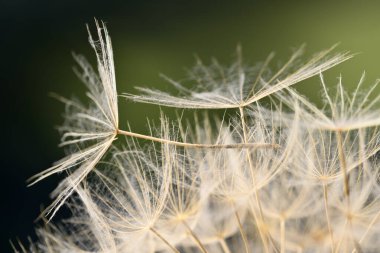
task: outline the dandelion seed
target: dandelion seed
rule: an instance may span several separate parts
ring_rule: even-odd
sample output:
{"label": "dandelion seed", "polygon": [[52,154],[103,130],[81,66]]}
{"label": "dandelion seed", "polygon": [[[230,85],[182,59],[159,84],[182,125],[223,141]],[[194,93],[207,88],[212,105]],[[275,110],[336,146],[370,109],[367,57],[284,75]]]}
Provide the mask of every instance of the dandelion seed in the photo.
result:
{"label": "dandelion seed", "polygon": [[180,83],[165,77],[167,81],[180,91],[181,96],[174,96],[166,92],[145,88],[136,88],[144,94],[138,95],[124,93],[125,97],[134,101],[180,108],[218,109],[237,108],[244,107],[272,94],[318,74],[352,57],[350,54],[346,53],[333,56],[327,57],[334,47],[321,52],[313,57],[304,65],[297,67],[295,71],[289,74],[289,70],[302,53],[303,47],[295,52],[284,66],[273,75],[265,78],[269,61],[273,58],[272,53],[257,72],[257,68],[253,69],[242,65],[240,53],[238,48],[238,62],[228,68],[225,68],[215,61],[211,66],[206,66],[199,60],[196,66],[190,74],[190,79],[195,81],[198,86],[192,89],[187,89]]}
{"label": "dandelion seed", "polygon": [[[89,108],[78,102],[59,97],[67,106],[65,125],[60,129],[63,133],[61,145],[73,151],[54,166],[35,176],[33,184],[53,174],[65,171],[68,175],[52,194],[57,198],[46,212],[52,217],[65,202],[73,216],[57,225],[47,223],[37,231],[38,241],[30,243],[29,249],[23,245],[13,246],[15,252],[93,252],[106,253],[131,252],[211,253],[254,252],[299,253],[378,252],[380,233],[380,176],[377,156],[380,149],[379,113],[375,106],[380,96],[370,100],[374,87],[363,97],[359,96],[364,74],[352,96],[347,95],[340,77],[335,97],[331,95],[320,73],[326,102],[321,110],[291,88],[293,84],[315,75],[351,57],[348,53],[328,57],[330,49],[320,53],[303,65],[294,65],[303,50],[299,50],[276,72],[270,74],[268,67],[273,55],[269,56],[261,65],[253,67],[244,66],[240,58],[229,68],[225,68],[215,61],[208,67],[199,60],[189,77],[199,86],[187,89],[183,84],[167,79],[182,93],[177,97],[161,91],[142,89],[143,95],[125,95],[129,99],[141,102],[184,108],[224,109],[235,108],[235,112],[221,119],[204,114],[196,114],[191,123],[172,124],[162,112],[159,127],[149,126],[150,136],[118,129],[117,99],[111,42],[104,24],[96,23],[100,41],[93,40],[90,34],[90,41],[97,54],[98,70],[96,74],[82,56],[74,55],[83,72],[76,71],[88,88]],[[112,144],[118,134],[126,137],[121,148],[116,148]],[[263,97],[269,97],[269,107],[261,102]],[[145,139],[144,146],[136,139]]]}
{"label": "dandelion seed", "polygon": [[326,103],[323,109],[318,108],[306,99],[300,95],[295,90],[287,89],[291,96],[287,97],[280,93],[276,94],[282,102],[286,103],[291,106],[294,100],[295,99],[299,100],[305,108],[305,111],[302,116],[303,116],[306,122],[312,122],[309,127],[314,128],[346,132],[348,131],[378,126],[380,124],[380,120],[378,116],[379,112],[377,105],[380,99],[379,95],[372,99],[369,98],[374,92],[379,83],[378,79],[365,94],[361,91],[365,78],[365,73],[363,73],[352,95],[349,95],[344,89],[342,76],[338,78],[338,82],[336,89],[335,96],[329,92],[322,73],[320,73],[320,78]]}
{"label": "dandelion seed", "polygon": [[98,42],[95,41],[89,32],[89,40],[97,55],[98,71],[98,76],[94,71],[87,61],[81,55],[74,55],[74,57],[81,68],[83,72],[76,71],[78,75],[86,85],[90,91],[86,94],[92,101],[88,108],[78,102],[59,97],[66,105],[66,120],[65,125],[60,129],[63,133],[60,146],[71,146],[75,151],[56,163],[54,166],[36,175],[29,179],[32,185],[51,175],[76,168],[76,170],[60,183],[53,196],[57,196],[55,200],[45,211],[52,218],[58,209],[63,205],[66,200],[74,191],[79,184],[103,157],[116,138],[118,126],[118,114],[116,84],[114,72],[113,57],[110,38],[104,24],[99,24],[96,20],[96,25],[99,38]]}

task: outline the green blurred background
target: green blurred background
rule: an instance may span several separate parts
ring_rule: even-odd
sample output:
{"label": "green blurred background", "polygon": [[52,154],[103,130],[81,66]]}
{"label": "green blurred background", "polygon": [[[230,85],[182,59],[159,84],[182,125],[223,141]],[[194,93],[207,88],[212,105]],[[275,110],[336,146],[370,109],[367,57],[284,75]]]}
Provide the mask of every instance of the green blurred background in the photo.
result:
{"label": "green blurred background", "polygon": [[[251,63],[262,60],[272,51],[276,51],[276,60],[285,62],[295,48],[306,42],[308,55],[340,42],[336,51],[351,51],[359,54],[353,59],[329,71],[327,75],[327,82],[335,86],[337,76],[342,74],[345,87],[352,90],[365,69],[367,73],[366,88],[370,86],[380,75],[378,63],[380,56],[380,1],[188,1],[88,1],[54,1],[0,0],[0,35],[1,57],[0,63],[1,105],[1,131],[2,135],[1,158],[1,233],[0,252],[10,252],[8,240],[20,239],[25,242],[28,235],[33,235],[34,220],[38,215],[42,204],[45,206],[50,203],[49,194],[58,183],[60,176],[55,176],[31,188],[26,188],[25,179],[46,168],[63,156],[63,151],[57,147],[59,136],[54,127],[62,122],[63,105],[48,96],[50,91],[69,97],[73,95],[84,99],[84,87],[74,74],[71,67],[75,64],[70,52],[82,53],[94,64],[94,54],[88,43],[86,23],[94,27],[93,17],[103,20],[107,23],[113,42],[118,92],[134,92],[133,86],[156,87],[169,90],[169,85],[158,76],[163,73],[175,79],[185,78],[185,69],[191,67],[195,61],[194,54],[198,55],[207,62],[213,56],[225,63],[232,62],[237,44],[242,44],[244,60]],[[146,132],[146,118],[157,118],[158,108],[126,102],[121,97],[120,104],[123,126],[128,121],[137,132]],[[320,97],[318,77],[296,86],[318,104]],[[63,210],[57,218],[65,215]]]}

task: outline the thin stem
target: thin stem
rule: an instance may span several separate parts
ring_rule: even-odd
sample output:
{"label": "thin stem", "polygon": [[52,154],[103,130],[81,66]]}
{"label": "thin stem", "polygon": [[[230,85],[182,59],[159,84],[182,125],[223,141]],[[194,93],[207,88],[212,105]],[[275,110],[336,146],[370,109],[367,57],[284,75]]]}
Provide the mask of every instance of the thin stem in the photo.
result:
{"label": "thin stem", "polygon": [[344,183],[344,192],[348,202],[349,204],[349,197],[350,193],[349,186],[349,180],[347,172],[347,168],[346,159],[343,148],[342,131],[340,130],[336,131],[336,132],[338,147],[338,152],[341,170],[342,170]]}
{"label": "thin stem", "polygon": [[[260,223],[264,223],[262,207],[256,185],[256,180],[254,170],[253,162],[251,158],[250,152],[246,152],[246,157],[247,161],[248,161],[254,188],[255,201],[259,209],[260,219],[258,220],[257,216],[255,213],[255,208],[253,208],[254,218],[255,218],[259,233],[266,253],[269,253],[268,243],[267,240],[266,235],[263,234],[267,232],[265,232],[260,229]],[[244,144],[248,144],[248,139],[244,113],[244,109],[243,107],[239,107],[243,133]]]}
{"label": "thin stem", "polygon": [[359,161],[363,161],[364,162],[360,165],[362,166],[358,166],[359,171],[359,175],[358,178],[360,178],[362,176],[363,172],[367,172],[368,171],[368,167],[367,160],[365,157],[366,151],[365,138],[365,134],[363,129],[358,129],[359,141]]}
{"label": "thin stem", "polygon": [[193,240],[194,240],[201,251],[203,253],[208,253],[205,247],[197,236],[190,227],[184,220],[183,222],[184,226],[185,226]]}
{"label": "thin stem", "polygon": [[235,213],[236,220],[237,220],[241,236],[242,236],[243,241],[245,249],[245,252],[247,253],[249,252],[248,245],[247,237],[242,225],[240,217],[237,211],[233,212]]}
{"label": "thin stem", "polygon": [[265,143],[249,143],[227,144],[207,144],[189,143],[170,140],[141,134],[135,133],[129,131],[121,130],[117,130],[117,134],[123,135],[156,142],[168,144],[189,148],[200,148],[221,149],[244,148],[279,148],[279,144]]}
{"label": "thin stem", "polygon": [[[360,239],[358,243],[361,244],[364,240],[373,226],[376,222],[380,215],[380,210],[373,219],[372,219],[365,232]],[[352,253],[356,253],[357,251],[356,247],[352,252]]]}
{"label": "thin stem", "polygon": [[150,230],[152,232],[161,240],[175,253],[180,253],[177,249],[164,238],[158,231],[151,227]]}
{"label": "thin stem", "polygon": [[[343,252],[344,251],[340,251],[340,248],[342,244],[344,237],[344,235],[341,235],[341,236],[338,243],[336,248],[335,249],[335,253]],[[346,219],[344,224],[343,231],[345,231],[347,227],[348,223],[348,220]]]}
{"label": "thin stem", "polygon": [[325,183],[323,183],[323,187],[324,205],[326,218],[329,232],[330,236],[331,244],[331,252],[334,253],[334,241],[333,232],[331,226],[329,211],[328,206],[328,191],[327,187]]}
{"label": "thin stem", "polygon": [[222,248],[224,253],[231,253],[231,252],[224,238],[221,238],[219,241],[220,244]]}
{"label": "thin stem", "polygon": [[346,214],[346,218],[349,224],[349,229],[351,236],[352,234],[352,223],[351,212],[350,195],[349,180],[349,176],[347,172],[347,166],[346,159],[343,147],[343,141],[342,132],[343,131],[339,130],[335,133],[337,134],[338,150],[339,157],[341,169],[343,173],[344,179],[343,177],[344,183],[344,191],[346,199],[347,210],[348,214]]}
{"label": "thin stem", "polygon": [[280,225],[281,240],[280,251],[281,253],[285,253],[285,247],[286,249],[285,245],[286,241],[285,232],[286,234],[285,228],[285,224],[286,220],[285,218],[281,218]]}

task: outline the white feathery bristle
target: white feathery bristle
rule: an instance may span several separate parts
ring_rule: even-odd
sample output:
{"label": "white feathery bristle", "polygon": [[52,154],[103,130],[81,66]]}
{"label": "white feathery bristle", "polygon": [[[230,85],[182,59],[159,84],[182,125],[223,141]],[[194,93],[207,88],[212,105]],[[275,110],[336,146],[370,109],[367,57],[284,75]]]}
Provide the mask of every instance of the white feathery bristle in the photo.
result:
{"label": "white feathery bristle", "polygon": [[[179,96],[141,87],[142,95],[124,95],[129,99],[139,102],[182,108],[205,109],[233,109],[221,119],[217,116],[205,113],[196,114],[189,122],[172,123],[162,114],[159,127],[149,126],[151,135],[143,135],[118,129],[117,96],[111,42],[104,24],[96,22],[99,40],[95,41],[90,34],[90,43],[96,52],[98,68],[97,75],[82,56],[74,56],[83,70],[79,76],[89,88],[90,107],[86,107],[78,101],[59,98],[67,104],[66,121],[62,129],[62,145],[71,148],[71,152],[54,166],[35,176],[36,182],[56,173],[66,171],[68,175],[53,192],[56,199],[47,211],[52,215],[65,203],[72,212],[72,216],[61,225],[47,224],[37,230],[38,240],[27,248],[21,245],[14,247],[16,252],[122,252],[221,253],[244,252],[285,253],[378,252],[380,233],[380,175],[377,159],[380,149],[379,112],[376,106],[380,96],[371,99],[370,95],[376,88],[371,88],[367,94],[361,92],[364,74],[353,94],[349,94],[344,88],[343,79],[339,77],[335,95],[330,91],[325,83],[322,72],[350,58],[347,53],[330,56],[332,48],[317,54],[304,64],[298,64],[303,48],[296,51],[285,64],[275,71],[270,71],[271,54],[264,62],[252,67],[244,64],[239,48],[237,61],[228,68],[215,61],[208,67],[199,60],[189,76],[194,88],[187,88],[186,84],[164,77],[179,90]],[[324,97],[324,106],[319,108],[290,86],[315,75],[320,75]],[[117,135],[123,133],[127,136],[120,147],[111,147]],[[136,138],[145,139],[143,143]]]}

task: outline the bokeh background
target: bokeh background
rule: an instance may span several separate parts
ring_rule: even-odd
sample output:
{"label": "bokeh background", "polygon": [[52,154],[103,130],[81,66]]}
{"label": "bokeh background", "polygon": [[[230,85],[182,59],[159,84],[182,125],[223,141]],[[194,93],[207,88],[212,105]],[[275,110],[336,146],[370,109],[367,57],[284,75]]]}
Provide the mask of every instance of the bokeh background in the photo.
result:
{"label": "bokeh background", "polygon": [[[294,49],[306,42],[308,55],[340,42],[337,52],[349,50],[359,54],[353,59],[327,72],[328,84],[336,85],[338,75],[342,74],[345,87],[352,90],[365,69],[367,74],[365,85],[369,87],[380,74],[379,62],[380,56],[380,1],[361,1],[210,1],[200,0],[184,1],[126,0],[122,1],[74,0],[59,1],[47,0],[0,0],[0,49],[1,121],[0,212],[0,252],[10,252],[9,240],[26,242],[29,235],[33,236],[36,219],[42,206],[50,204],[49,194],[58,183],[60,176],[55,176],[30,188],[26,188],[26,179],[49,166],[63,156],[63,151],[57,147],[60,137],[55,129],[62,121],[63,105],[48,96],[50,91],[69,97],[73,95],[84,99],[84,87],[71,70],[74,63],[71,52],[82,53],[94,64],[94,54],[88,43],[86,23],[94,27],[93,17],[103,20],[107,23],[113,42],[118,92],[134,92],[133,86],[157,87],[168,90],[169,86],[158,74],[163,73],[175,79],[184,77],[186,68],[193,66],[195,53],[207,62],[212,56],[227,64],[233,59],[236,46],[242,44],[244,60],[253,63],[264,58],[274,50],[278,60],[286,61]],[[157,118],[158,109],[153,106],[140,105],[126,102],[121,98],[119,103],[124,127],[128,121],[135,130],[143,133],[147,131],[146,118]],[[317,103],[320,99],[320,89],[318,77],[297,85],[297,88]],[[57,218],[64,216],[64,210]]]}

